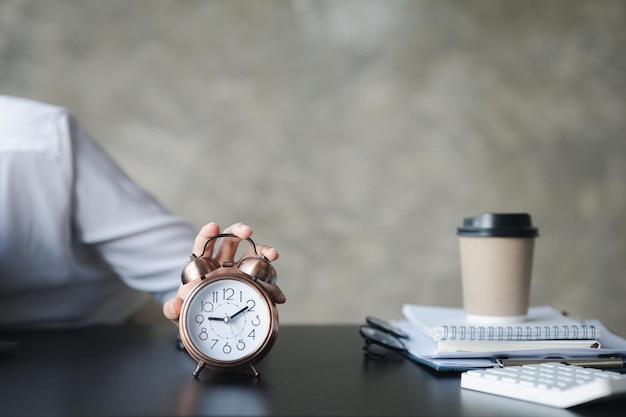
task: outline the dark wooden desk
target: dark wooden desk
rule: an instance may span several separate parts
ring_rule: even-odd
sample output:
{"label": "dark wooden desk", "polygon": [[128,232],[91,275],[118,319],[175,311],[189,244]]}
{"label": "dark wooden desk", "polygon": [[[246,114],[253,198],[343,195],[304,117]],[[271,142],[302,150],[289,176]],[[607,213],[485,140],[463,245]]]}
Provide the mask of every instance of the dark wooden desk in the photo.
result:
{"label": "dark wooden desk", "polygon": [[190,376],[196,364],[185,353],[176,348],[177,329],[168,323],[157,326],[110,327],[67,331],[0,333],[0,339],[19,341],[18,354],[0,358],[0,416],[109,416],[218,415],[335,416],[596,416],[621,415],[626,405],[626,398],[561,410],[459,389],[459,373],[439,373],[398,357],[386,362],[365,359],[361,352],[362,343],[357,326],[282,326],[278,340],[270,354],[258,365],[262,375],[258,380],[249,374],[217,374],[205,369],[197,381]]}

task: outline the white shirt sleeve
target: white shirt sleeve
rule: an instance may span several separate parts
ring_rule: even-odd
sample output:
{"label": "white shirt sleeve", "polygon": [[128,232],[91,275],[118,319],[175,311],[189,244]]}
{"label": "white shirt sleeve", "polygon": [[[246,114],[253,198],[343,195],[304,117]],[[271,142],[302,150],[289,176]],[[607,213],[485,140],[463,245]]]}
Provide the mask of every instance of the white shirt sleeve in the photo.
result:
{"label": "white shirt sleeve", "polygon": [[74,151],[75,175],[75,210],[74,215],[77,238],[84,244],[93,246],[128,285],[139,290],[152,292],[158,296],[175,291],[180,283],[180,274],[191,252],[195,233],[188,223],[170,213],[152,196],[130,179],[89,137],[77,122],[70,116],[69,129]]}
{"label": "white shirt sleeve", "polygon": [[120,322],[136,309],[146,293],[151,293],[161,302],[175,294],[180,282],[180,274],[191,253],[195,233],[190,224],[167,211],[157,200],[130,179],[120,168],[91,138],[71,114],[63,108],[18,98],[0,96],[0,327],[63,327]]}

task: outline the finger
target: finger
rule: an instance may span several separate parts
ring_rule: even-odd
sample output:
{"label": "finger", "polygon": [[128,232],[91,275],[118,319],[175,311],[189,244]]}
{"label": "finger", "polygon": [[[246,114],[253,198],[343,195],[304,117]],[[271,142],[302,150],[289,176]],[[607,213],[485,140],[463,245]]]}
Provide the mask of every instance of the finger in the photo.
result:
{"label": "finger", "polygon": [[210,222],[202,227],[196,237],[194,242],[193,253],[197,256],[205,256],[212,257],[213,248],[215,244],[215,239],[211,241],[207,244],[205,249],[205,244],[208,239],[216,236],[220,234],[220,229],[219,225],[213,222]]}
{"label": "finger", "polygon": [[188,296],[191,291],[197,284],[200,280],[200,278],[195,280],[188,283],[179,285],[179,287],[176,296],[170,299],[166,300],[163,306],[163,312],[164,316],[170,320],[177,322],[179,318],[182,309],[183,301]]}
{"label": "finger", "polygon": [[252,235],[253,231],[247,224],[239,222],[232,225],[225,229],[224,229],[223,233],[232,233],[237,237],[224,237],[217,247],[214,257],[221,262],[233,262],[239,244],[242,239],[247,239]]}
{"label": "finger", "polygon": [[246,239],[251,236],[253,232],[251,227],[245,223],[241,222],[238,222],[224,229],[224,233],[232,233],[242,239]]}
{"label": "finger", "polygon": [[166,301],[163,305],[163,313],[166,318],[172,321],[177,322],[179,318],[183,303],[183,299],[178,297],[174,297]]}
{"label": "finger", "polygon": [[277,249],[268,246],[262,245],[257,245],[257,250],[259,255],[266,257],[269,261],[274,261],[278,259],[280,255]]}
{"label": "finger", "polygon": [[260,283],[268,292],[269,292],[273,299],[277,304],[282,304],[286,302],[286,297],[282,290],[276,285],[273,285],[260,280],[256,282]]}
{"label": "finger", "polygon": [[248,248],[244,254],[242,255],[242,259],[247,257],[251,257],[257,255],[266,257],[270,261],[274,261],[278,259],[280,254],[279,254],[278,250],[272,247],[264,245],[255,245],[257,254],[255,254],[252,247]]}

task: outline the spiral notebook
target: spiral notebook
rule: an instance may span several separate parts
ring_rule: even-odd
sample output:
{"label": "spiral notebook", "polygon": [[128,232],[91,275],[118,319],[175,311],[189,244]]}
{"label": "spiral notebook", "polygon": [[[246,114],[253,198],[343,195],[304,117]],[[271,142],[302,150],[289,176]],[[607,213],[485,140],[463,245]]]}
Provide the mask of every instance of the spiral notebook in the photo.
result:
{"label": "spiral notebook", "polygon": [[616,356],[626,358],[626,340],[612,332],[597,320],[584,320],[584,324],[594,326],[603,335],[597,339],[601,346],[597,348],[575,348],[568,346],[534,349],[512,349],[503,342],[496,346],[490,346],[494,350],[479,351],[441,351],[437,349],[437,341],[425,333],[407,319],[394,320],[390,322],[410,337],[402,342],[406,345],[406,355],[409,359],[432,368],[438,371],[460,371],[484,368],[497,367],[496,358],[527,359],[558,358],[570,359],[607,358]]}
{"label": "spiral notebook", "polygon": [[527,318],[524,322],[504,325],[480,325],[469,323],[463,308],[456,308],[410,304],[405,304],[402,309],[402,313],[407,320],[436,341],[507,341],[556,340],[594,340],[601,337],[600,327],[564,315],[550,306],[529,307]]}

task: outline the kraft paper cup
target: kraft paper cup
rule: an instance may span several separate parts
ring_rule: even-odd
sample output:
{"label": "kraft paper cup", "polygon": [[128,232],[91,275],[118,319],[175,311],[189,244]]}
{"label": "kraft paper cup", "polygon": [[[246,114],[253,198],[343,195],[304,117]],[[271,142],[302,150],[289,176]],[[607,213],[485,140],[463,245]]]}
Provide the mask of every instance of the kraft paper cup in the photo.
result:
{"label": "kraft paper cup", "polygon": [[535,238],[539,235],[537,228],[533,227],[530,215],[523,213],[486,213],[464,219],[463,226],[458,229],[462,279],[463,303],[468,321],[478,323],[508,324],[524,321],[528,311]]}

